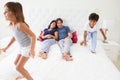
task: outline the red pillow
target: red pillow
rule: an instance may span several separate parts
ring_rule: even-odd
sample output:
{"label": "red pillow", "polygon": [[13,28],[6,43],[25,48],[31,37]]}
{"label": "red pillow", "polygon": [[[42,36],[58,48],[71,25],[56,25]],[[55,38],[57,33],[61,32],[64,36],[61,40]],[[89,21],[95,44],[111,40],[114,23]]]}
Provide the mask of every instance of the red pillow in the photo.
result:
{"label": "red pillow", "polygon": [[45,40],[41,37],[43,32],[42,30],[40,33],[40,36],[36,39],[41,42]]}
{"label": "red pillow", "polygon": [[77,32],[75,30],[72,34],[73,37],[71,38],[73,43],[77,43],[78,39],[77,36]]}

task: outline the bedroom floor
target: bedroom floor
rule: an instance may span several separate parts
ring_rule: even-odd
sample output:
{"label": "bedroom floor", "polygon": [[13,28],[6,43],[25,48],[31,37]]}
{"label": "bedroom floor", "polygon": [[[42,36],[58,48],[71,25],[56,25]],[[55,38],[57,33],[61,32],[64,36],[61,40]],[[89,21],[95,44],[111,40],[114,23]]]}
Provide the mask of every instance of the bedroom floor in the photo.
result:
{"label": "bedroom floor", "polygon": [[[118,69],[120,71],[120,55],[118,56],[117,61],[112,61]],[[120,54],[120,53],[119,53]]]}
{"label": "bedroom floor", "polygon": [[107,42],[109,43],[102,43],[102,45],[104,49],[106,52],[106,54],[113,63],[117,68],[120,72],[120,45],[118,43],[111,41]]}

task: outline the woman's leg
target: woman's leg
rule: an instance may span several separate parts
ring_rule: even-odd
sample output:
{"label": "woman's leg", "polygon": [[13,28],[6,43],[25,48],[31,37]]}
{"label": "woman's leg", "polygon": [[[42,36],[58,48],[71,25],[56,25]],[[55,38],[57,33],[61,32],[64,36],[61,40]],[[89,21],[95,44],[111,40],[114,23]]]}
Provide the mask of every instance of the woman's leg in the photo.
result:
{"label": "woman's leg", "polygon": [[47,53],[48,53],[51,46],[56,43],[55,39],[48,39],[43,42],[41,50],[39,56],[40,56],[44,59],[48,58],[47,57]]}
{"label": "woman's leg", "polygon": [[[16,65],[16,70],[21,73],[23,77],[24,77],[28,80],[33,80],[29,73],[28,72],[24,67],[24,66],[28,60],[30,58],[28,57],[21,56],[18,61]],[[19,77],[15,80],[20,80]]]}

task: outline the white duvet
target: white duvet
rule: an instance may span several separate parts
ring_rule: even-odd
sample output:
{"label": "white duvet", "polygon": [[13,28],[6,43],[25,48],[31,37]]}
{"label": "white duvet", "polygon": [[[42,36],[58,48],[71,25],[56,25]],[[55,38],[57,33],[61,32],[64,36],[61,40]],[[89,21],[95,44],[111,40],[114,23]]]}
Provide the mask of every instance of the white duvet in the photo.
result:
{"label": "white duvet", "polygon": [[[108,58],[105,54],[105,52],[100,44],[99,40],[98,43],[96,52],[96,54],[93,54],[89,52],[89,48],[87,47],[88,48],[79,45],[79,43],[75,44],[71,47],[71,53],[73,57],[74,60],[69,62],[64,61],[61,57],[60,49],[59,48],[57,44],[51,46],[50,51],[48,55],[48,59],[46,60],[44,60],[36,56],[36,57],[34,59],[30,58],[28,62],[25,66],[26,68],[30,73],[34,79],[35,80],[120,80],[120,74],[116,67],[113,64]],[[20,75],[15,69],[14,62],[15,59],[19,48],[18,49],[16,42],[5,54],[1,54],[0,57],[1,58],[5,58],[0,61],[0,80],[15,80],[16,77]],[[0,41],[0,46],[2,47],[9,42],[10,38],[6,38]],[[36,55],[37,55],[38,52],[40,48],[40,42],[37,42],[36,47]]]}

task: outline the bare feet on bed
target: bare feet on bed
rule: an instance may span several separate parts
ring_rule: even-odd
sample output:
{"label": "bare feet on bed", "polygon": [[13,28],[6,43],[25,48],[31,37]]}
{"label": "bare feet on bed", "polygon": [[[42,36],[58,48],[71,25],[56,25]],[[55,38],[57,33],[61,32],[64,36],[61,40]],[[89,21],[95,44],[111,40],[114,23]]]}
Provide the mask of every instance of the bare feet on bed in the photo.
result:
{"label": "bare feet on bed", "polygon": [[16,78],[16,80],[20,80],[24,79],[27,80],[22,76],[20,76]]}
{"label": "bare feet on bed", "polygon": [[43,52],[42,54],[41,51],[38,55],[38,57],[42,57]]}
{"label": "bare feet on bed", "polygon": [[43,52],[40,52],[38,56],[42,58],[43,59],[47,59],[47,55]]}
{"label": "bare feet on bed", "polygon": [[41,57],[43,58],[41,59],[47,59],[47,56],[44,52]]}
{"label": "bare feet on bed", "polygon": [[64,60],[69,61],[73,61],[72,57],[69,57],[71,56],[67,54],[63,54],[62,57]]}

